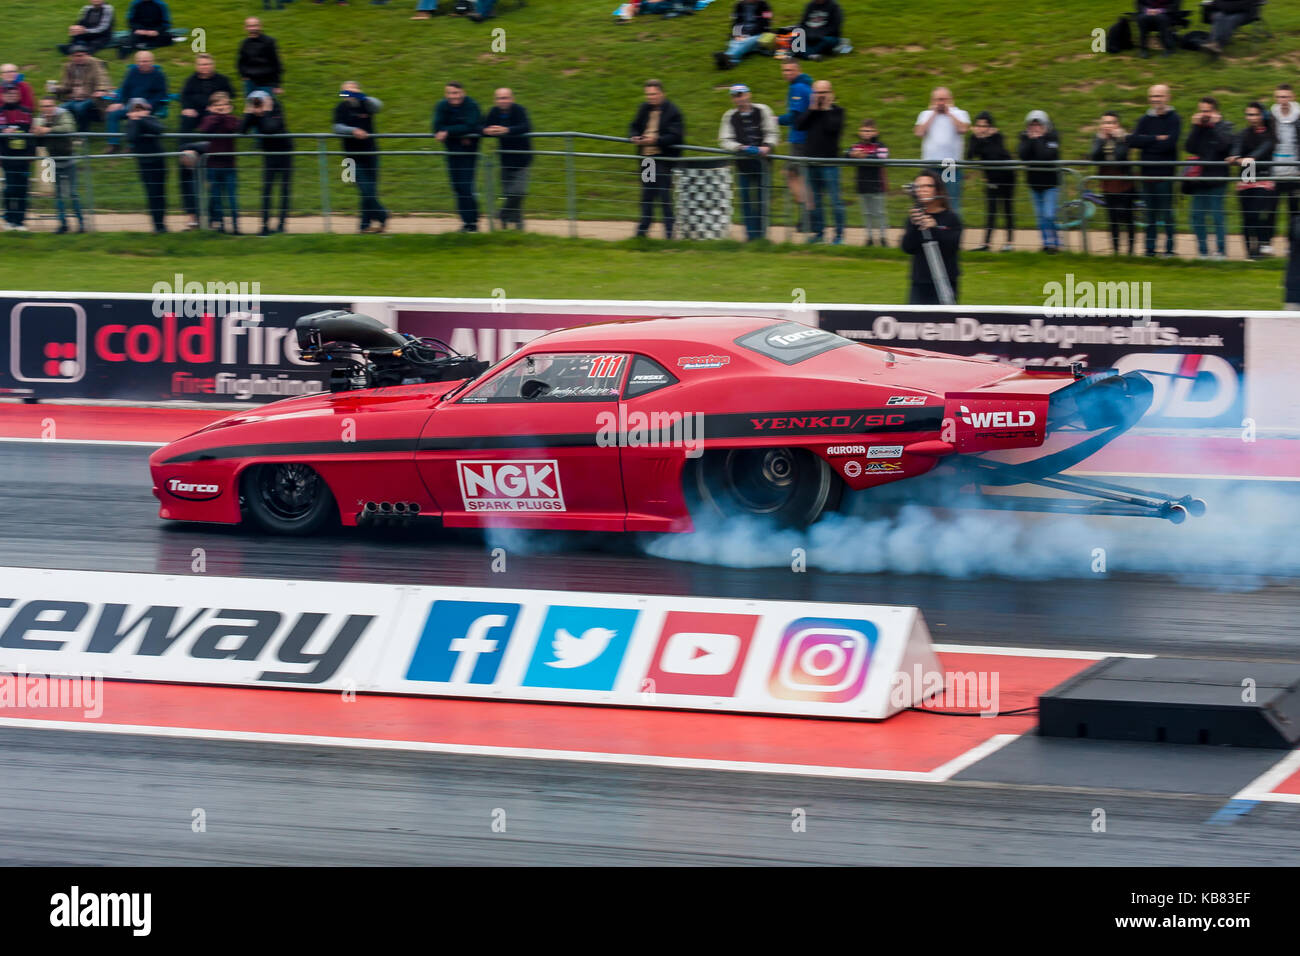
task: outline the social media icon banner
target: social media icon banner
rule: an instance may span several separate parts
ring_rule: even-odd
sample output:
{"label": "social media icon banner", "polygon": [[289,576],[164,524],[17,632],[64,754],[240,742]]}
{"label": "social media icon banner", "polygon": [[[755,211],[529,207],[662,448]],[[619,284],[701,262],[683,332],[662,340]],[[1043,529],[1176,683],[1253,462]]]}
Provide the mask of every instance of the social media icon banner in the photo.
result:
{"label": "social media icon banner", "polygon": [[938,670],[926,625],[915,607],[906,607],[477,588],[466,589],[406,588],[398,625],[375,680],[358,685],[398,693],[572,703],[880,719],[921,701],[890,694],[891,680],[905,667]]}

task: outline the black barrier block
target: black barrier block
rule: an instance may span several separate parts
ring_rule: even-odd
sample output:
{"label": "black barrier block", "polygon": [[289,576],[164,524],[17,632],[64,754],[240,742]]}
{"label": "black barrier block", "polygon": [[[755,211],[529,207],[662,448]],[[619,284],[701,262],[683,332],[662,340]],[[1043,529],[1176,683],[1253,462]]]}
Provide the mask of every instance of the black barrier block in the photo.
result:
{"label": "black barrier block", "polygon": [[1235,661],[1162,658],[1106,658],[1039,697],[1039,732],[1041,736],[1288,749],[1300,741],[1300,664],[1258,663]]}

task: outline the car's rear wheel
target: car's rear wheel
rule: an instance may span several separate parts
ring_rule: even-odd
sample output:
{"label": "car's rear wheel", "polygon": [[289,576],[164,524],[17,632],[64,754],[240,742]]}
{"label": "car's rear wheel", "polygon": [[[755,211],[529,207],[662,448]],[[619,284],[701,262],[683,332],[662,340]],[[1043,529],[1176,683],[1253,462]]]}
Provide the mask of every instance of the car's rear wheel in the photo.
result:
{"label": "car's rear wheel", "polygon": [[281,463],[255,466],[245,472],[242,485],[244,500],[250,515],[263,529],[280,534],[306,535],[320,530],[337,517],[338,512],[332,493],[320,475],[310,466],[298,463]]}
{"label": "car's rear wheel", "polygon": [[748,516],[767,518],[782,527],[804,527],[814,523],[825,511],[837,508],[843,485],[826,462],[808,450],[795,448],[742,448],[711,451],[688,463],[686,487],[693,511],[700,517],[711,515],[727,517]]}

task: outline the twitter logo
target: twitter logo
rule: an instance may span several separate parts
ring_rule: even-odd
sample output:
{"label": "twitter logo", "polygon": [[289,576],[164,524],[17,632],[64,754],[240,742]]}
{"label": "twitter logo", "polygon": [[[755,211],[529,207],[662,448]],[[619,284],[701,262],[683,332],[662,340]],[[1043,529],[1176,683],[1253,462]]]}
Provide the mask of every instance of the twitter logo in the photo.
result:
{"label": "twitter logo", "polygon": [[585,666],[593,661],[603,653],[613,638],[617,636],[617,632],[606,628],[594,627],[586,630],[577,638],[563,628],[558,628],[552,647],[556,659],[552,661],[545,661],[546,666],[557,668],[573,668]]}
{"label": "twitter logo", "polygon": [[552,606],[548,611],[523,680],[523,686],[612,691],[640,611],[634,609]]}

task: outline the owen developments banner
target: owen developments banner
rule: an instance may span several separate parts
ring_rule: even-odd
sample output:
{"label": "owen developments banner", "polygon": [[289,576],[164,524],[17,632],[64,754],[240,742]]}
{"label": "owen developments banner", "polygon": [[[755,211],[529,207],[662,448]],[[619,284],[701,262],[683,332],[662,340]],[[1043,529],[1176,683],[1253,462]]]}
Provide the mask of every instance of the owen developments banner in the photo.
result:
{"label": "owen developments banner", "polygon": [[1091,367],[1145,372],[1155,388],[1154,402],[1141,424],[1148,427],[1239,427],[1245,413],[1246,317],[1161,313],[1138,319],[1108,317],[1062,317],[1030,310],[908,310],[873,307],[818,310],[819,326],[868,344],[932,351],[1002,361],[1022,366],[1060,366],[1083,363]]}

